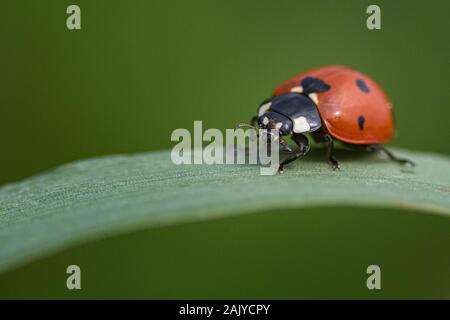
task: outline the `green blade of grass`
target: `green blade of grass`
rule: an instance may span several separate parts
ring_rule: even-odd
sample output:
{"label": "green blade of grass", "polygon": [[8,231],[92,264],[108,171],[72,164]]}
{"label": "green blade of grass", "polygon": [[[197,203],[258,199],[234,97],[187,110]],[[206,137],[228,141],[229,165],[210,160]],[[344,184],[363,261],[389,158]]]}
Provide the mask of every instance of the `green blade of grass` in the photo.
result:
{"label": "green blade of grass", "polygon": [[446,156],[401,150],[394,150],[398,155],[410,158],[418,164],[413,170],[408,170],[377,155],[370,155],[338,150],[337,158],[341,160],[341,171],[332,171],[323,159],[322,150],[316,150],[305,159],[286,166],[284,175],[260,176],[258,166],[230,165],[173,165],[170,159],[170,152],[166,151],[127,156],[113,156],[75,162],[13,184],[0,188],[0,272],[81,242],[117,233],[143,228],[174,224],[279,208],[298,208],[314,206],[348,205],[407,208],[446,215],[450,215],[450,161]]}

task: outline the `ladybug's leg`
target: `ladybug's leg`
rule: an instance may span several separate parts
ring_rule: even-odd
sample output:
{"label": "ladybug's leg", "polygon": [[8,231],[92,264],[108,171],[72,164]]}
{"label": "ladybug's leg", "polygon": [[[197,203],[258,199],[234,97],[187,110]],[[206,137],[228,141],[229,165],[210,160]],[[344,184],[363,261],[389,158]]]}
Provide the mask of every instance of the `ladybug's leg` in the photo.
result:
{"label": "ladybug's leg", "polygon": [[279,168],[279,172],[282,173],[285,165],[294,161],[302,157],[308,153],[310,149],[309,141],[308,141],[307,137],[301,134],[292,133],[292,138],[299,148],[294,154],[294,155],[286,159],[280,164]]}
{"label": "ladybug's leg", "polygon": [[370,150],[380,151],[387,155],[390,160],[403,164],[413,166],[415,166],[415,163],[412,161],[408,159],[405,159],[396,157],[393,153],[382,145],[369,145],[368,148]]}
{"label": "ladybug's leg", "polygon": [[340,168],[338,161],[335,159],[334,154],[334,140],[330,135],[326,134],[325,133],[324,137],[327,143],[327,154],[326,156],[328,161],[330,165],[333,170],[339,170]]}

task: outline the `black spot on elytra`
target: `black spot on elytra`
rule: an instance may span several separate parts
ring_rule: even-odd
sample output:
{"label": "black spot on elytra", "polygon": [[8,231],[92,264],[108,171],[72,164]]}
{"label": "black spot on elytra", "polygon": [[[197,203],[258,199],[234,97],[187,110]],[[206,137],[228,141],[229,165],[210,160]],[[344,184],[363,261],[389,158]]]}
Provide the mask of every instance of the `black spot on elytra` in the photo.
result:
{"label": "black spot on elytra", "polygon": [[370,91],[365,82],[361,79],[357,79],[356,82],[356,84],[362,92],[367,93],[371,92]]}
{"label": "black spot on elytra", "polygon": [[327,91],[332,87],[323,81],[317,78],[309,77],[307,77],[302,80],[300,84],[303,88],[303,93],[305,94],[318,93]]}
{"label": "black spot on elytra", "polygon": [[358,123],[360,130],[363,130],[364,128],[365,120],[364,116],[360,115],[358,118]]}

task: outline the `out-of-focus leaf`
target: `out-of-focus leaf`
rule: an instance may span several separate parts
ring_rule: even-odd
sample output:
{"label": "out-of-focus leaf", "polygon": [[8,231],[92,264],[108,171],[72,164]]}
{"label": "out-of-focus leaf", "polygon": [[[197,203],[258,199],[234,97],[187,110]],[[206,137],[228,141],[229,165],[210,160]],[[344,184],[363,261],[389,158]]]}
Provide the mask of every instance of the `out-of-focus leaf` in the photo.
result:
{"label": "out-of-focus leaf", "polygon": [[170,153],[166,151],[127,156],[111,156],[75,162],[13,184],[0,188],[0,271],[88,240],[137,229],[209,219],[278,208],[297,208],[330,205],[347,205],[407,208],[446,215],[450,215],[450,162],[448,158],[437,154],[395,150],[399,155],[410,158],[418,164],[413,170],[406,169],[379,156],[339,150],[337,156],[341,161],[341,171],[332,171],[323,159],[322,150],[316,150],[310,156],[286,166],[285,174],[273,176],[261,176],[257,166],[239,165],[173,165],[170,159]]}

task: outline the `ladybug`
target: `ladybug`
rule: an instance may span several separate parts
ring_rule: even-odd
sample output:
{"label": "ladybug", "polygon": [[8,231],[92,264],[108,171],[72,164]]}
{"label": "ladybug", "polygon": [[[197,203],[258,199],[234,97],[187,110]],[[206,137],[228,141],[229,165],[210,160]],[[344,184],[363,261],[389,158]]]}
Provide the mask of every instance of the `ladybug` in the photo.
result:
{"label": "ladybug", "polygon": [[[327,159],[333,170],[340,169],[339,164],[334,155],[334,144],[336,140],[351,146],[361,147],[369,151],[379,151],[385,153],[390,159],[403,164],[415,165],[412,161],[398,158],[383,146],[392,140],[394,133],[394,120],[392,110],[392,106],[382,88],[370,77],[358,71],[346,66],[326,66],[299,74],[281,84],[275,89],[271,98],[265,100],[259,105],[257,113],[251,120],[253,129],[257,126],[262,129],[277,129],[279,133],[279,141],[283,151],[291,154],[280,164],[279,171],[282,172],[285,165],[306,155],[310,149],[308,138],[304,134],[309,133],[316,142],[327,143]],[[282,137],[291,135],[293,141],[298,145],[299,149],[295,153]]]}

